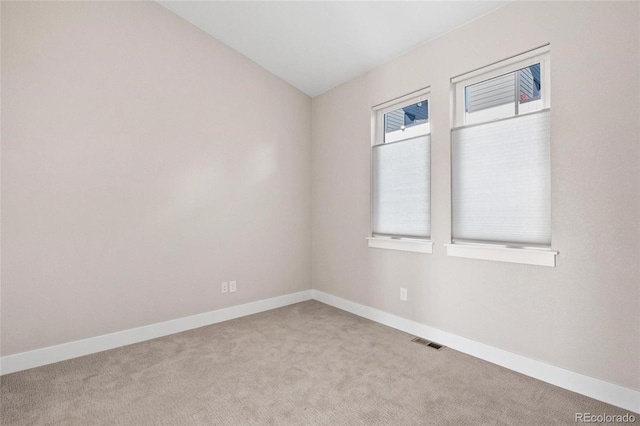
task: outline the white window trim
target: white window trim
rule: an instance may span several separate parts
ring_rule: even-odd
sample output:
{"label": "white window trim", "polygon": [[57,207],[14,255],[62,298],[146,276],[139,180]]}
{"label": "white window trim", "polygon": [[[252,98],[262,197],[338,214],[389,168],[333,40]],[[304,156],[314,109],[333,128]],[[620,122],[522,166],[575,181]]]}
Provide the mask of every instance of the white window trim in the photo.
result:
{"label": "white window trim", "polygon": [[[507,73],[539,63],[541,67],[541,78],[544,89],[542,93],[543,109],[550,108],[550,46],[546,45],[525,53],[464,74],[451,79],[452,89],[452,95],[455,103],[452,109],[452,122],[454,128],[465,126],[465,87]],[[534,265],[555,267],[558,252],[550,249],[524,247],[520,248],[508,247],[498,244],[477,244],[452,241],[445,245],[448,256]]]}
{"label": "white window trim", "polygon": [[372,121],[371,146],[383,143],[384,141],[384,122],[383,117],[385,113],[390,112],[407,105],[418,102],[423,99],[429,100],[430,88],[427,87],[413,92],[404,96],[377,105],[372,108]]}
{"label": "white window trim", "polygon": [[413,252],[431,254],[433,253],[433,242],[429,240],[425,240],[405,238],[394,238],[388,237],[374,236],[372,237],[367,237],[368,243],[368,247],[373,248],[388,249]]}
{"label": "white window trim", "polygon": [[465,126],[465,87],[483,81],[539,63],[540,63],[542,84],[545,89],[542,92],[543,109],[550,108],[551,104],[550,99],[550,46],[546,45],[509,59],[464,74],[451,79],[453,93],[455,105],[452,109],[452,121],[454,128]]}
{"label": "white window trim", "polygon": [[496,261],[554,267],[556,266],[556,257],[559,252],[545,249],[521,248],[516,248],[504,247],[496,245],[479,245],[460,243],[445,244],[448,256],[485,260]]}
{"label": "white window trim", "polygon": [[[372,108],[371,147],[384,142],[384,122],[383,118],[384,114],[410,104],[424,100],[430,101],[429,97],[430,91],[429,86],[411,93],[377,105]],[[371,185],[370,201],[371,199],[370,212],[370,230],[367,239],[369,248],[374,248],[395,250],[431,254],[433,251],[433,243],[431,240],[405,237],[390,237],[374,235],[372,227],[373,221],[373,188]],[[370,163],[370,170],[373,174],[373,163]],[[373,176],[370,177],[371,183]]]}

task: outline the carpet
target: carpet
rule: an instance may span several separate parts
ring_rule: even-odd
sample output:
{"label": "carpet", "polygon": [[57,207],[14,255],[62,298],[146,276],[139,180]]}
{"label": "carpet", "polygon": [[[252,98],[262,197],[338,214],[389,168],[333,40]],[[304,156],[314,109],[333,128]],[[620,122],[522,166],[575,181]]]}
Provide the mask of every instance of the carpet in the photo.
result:
{"label": "carpet", "polygon": [[534,425],[575,424],[576,413],[624,415],[626,411],[520,374],[447,348],[437,350],[412,342],[412,336],[315,301],[309,301],[136,344],[3,376],[0,380],[0,424],[5,425],[383,425]]}

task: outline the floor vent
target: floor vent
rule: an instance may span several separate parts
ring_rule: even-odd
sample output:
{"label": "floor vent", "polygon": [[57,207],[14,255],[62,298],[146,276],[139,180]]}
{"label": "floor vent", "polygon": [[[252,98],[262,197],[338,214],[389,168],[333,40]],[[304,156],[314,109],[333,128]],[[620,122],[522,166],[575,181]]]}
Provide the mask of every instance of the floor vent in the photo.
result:
{"label": "floor vent", "polygon": [[415,342],[420,344],[434,349],[439,350],[443,348],[443,345],[438,344],[419,337],[415,337],[417,338],[412,339],[412,342]]}

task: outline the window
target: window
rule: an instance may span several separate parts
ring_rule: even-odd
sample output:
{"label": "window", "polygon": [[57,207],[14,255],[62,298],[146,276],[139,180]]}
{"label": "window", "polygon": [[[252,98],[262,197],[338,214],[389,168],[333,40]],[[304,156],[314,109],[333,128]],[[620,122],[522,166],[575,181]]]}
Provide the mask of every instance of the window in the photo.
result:
{"label": "window", "polygon": [[370,247],[395,249],[431,253],[430,232],[430,135],[428,92],[424,90],[400,99],[375,107],[373,116],[374,126],[371,158],[372,164],[372,217]]}
{"label": "window", "polygon": [[541,96],[540,62],[526,67],[464,87],[465,95],[464,105],[465,109],[464,124],[474,124],[509,117],[539,110],[544,108],[544,103]]}
{"label": "window", "polygon": [[[549,50],[544,48],[493,66],[452,80],[455,92],[454,119],[455,126],[452,132],[452,245],[448,245],[447,254],[534,264],[555,265],[555,252],[551,252],[550,162],[550,115]],[[486,257],[482,254],[488,250],[491,254]]]}

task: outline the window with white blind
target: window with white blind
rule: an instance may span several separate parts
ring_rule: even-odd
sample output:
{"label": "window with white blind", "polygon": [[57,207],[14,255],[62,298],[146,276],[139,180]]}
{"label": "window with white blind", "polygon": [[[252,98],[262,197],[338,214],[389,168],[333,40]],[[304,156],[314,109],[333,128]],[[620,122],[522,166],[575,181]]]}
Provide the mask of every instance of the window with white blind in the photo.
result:
{"label": "window with white blind", "polygon": [[452,189],[452,243],[447,248],[448,255],[554,266],[556,252],[551,252],[550,157],[550,116],[549,49],[542,48],[498,64],[452,79],[454,90],[454,127],[451,133]]}
{"label": "window with white blind", "polygon": [[429,240],[431,234],[430,223],[430,138],[429,105],[426,89],[373,108],[373,132],[371,154],[371,235],[368,239],[370,247],[385,248],[430,253],[432,246]]}

